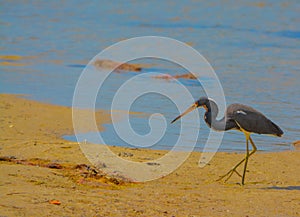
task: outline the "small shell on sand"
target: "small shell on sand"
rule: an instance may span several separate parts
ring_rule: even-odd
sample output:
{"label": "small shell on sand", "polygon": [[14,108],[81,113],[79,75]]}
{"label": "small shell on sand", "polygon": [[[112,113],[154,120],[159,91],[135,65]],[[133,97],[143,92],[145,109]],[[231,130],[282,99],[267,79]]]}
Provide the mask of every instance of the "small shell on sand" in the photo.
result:
{"label": "small shell on sand", "polygon": [[61,202],[58,200],[50,200],[49,203],[55,205],[61,205]]}

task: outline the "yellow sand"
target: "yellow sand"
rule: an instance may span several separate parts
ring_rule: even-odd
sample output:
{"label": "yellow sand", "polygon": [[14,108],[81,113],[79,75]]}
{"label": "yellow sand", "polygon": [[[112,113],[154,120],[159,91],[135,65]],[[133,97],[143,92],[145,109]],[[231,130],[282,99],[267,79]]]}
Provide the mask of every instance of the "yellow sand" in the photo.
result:
{"label": "yellow sand", "polygon": [[[198,161],[201,153],[193,153],[181,167],[166,177],[145,183],[131,183],[115,184],[107,179],[96,180],[91,177],[86,177],[73,168],[79,164],[91,165],[82,153],[78,144],[61,139],[61,135],[72,134],[71,108],[41,103],[21,98],[13,95],[0,94],[0,117],[1,121],[0,156],[13,156],[18,160],[25,160],[20,163],[5,161],[0,161],[0,216],[166,216],[300,216],[300,151],[290,151],[275,153],[256,153],[249,161],[245,187],[239,185],[240,177],[234,176],[226,183],[214,181],[242,158],[244,154],[226,153],[217,153],[211,162],[205,168],[198,168]],[[113,151],[120,156],[130,160],[141,161],[158,158],[166,152],[162,151],[113,147]],[[103,111],[98,111],[96,117],[98,124],[110,123],[109,114]],[[52,169],[33,162],[38,162],[56,163],[64,166],[64,169]],[[62,204],[56,205],[48,202],[52,200],[57,200]]]}

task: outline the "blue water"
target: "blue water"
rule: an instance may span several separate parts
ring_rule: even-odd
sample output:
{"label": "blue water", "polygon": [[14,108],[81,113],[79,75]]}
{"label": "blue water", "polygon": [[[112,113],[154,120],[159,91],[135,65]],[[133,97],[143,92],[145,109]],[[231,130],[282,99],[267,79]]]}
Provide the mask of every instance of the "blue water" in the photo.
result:
{"label": "blue water", "polygon": [[[18,55],[24,57],[20,60],[10,60],[11,65],[0,64],[0,93],[9,93],[28,94],[28,98],[62,105],[71,106],[74,89],[77,81],[86,63],[102,50],[118,41],[137,36],[154,35],[170,37],[188,43],[206,57],[216,71],[225,92],[227,104],[238,102],[250,105],[263,112],[283,129],[285,133],[284,138],[275,138],[267,136],[253,135],[254,140],[260,150],[275,151],[291,149],[291,142],[299,139],[300,131],[300,102],[299,98],[300,88],[300,15],[300,2],[296,0],[292,1],[264,1],[263,5],[250,1],[209,1],[205,2],[191,1],[121,1],[117,2],[76,1],[52,1],[0,1],[0,47],[1,55]],[[166,98],[153,95],[147,95],[133,104],[132,109],[139,112],[163,114],[168,122],[178,115],[175,105]],[[130,72],[126,74],[113,74],[110,79],[111,88],[99,93],[96,105],[98,109],[109,109],[112,94],[118,85],[137,74]],[[225,134],[220,151],[239,151],[245,149],[244,137],[241,133],[232,131]],[[155,72],[175,74],[186,72],[176,65],[162,61],[147,59],[151,66],[141,72]],[[166,134],[159,143],[151,148],[170,149],[178,136],[179,125],[168,125]],[[149,115],[138,117],[133,115],[131,122],[133,129],[143,135],[149,131],[148,120]],[[102,134],[109,145],[126,145],[115,133],[111,125],[105,125],[106,129]],[[192,80],[179,80],[189,89],[195,99],[204,94],[201,86]],[[201,119],[200,132],[196,149],[201,150],[209,132],[204,122]],[[155,79],[148,78],[150,86]],[[201,118],[204,111],[199,111]],[[188,141],[189,135],[184,135]],[[140,59],[137,63],[144,63]],[[65,137],[71,139],[75,137]]]}

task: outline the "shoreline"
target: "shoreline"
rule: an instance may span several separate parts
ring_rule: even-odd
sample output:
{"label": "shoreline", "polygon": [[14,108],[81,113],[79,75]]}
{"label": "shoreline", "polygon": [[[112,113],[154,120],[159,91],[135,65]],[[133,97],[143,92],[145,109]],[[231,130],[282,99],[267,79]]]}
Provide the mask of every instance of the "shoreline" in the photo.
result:
{"label": "shoreline", "polygon": [[[0,162],[1,172],[0,181],[2,200],[0,204],[0,216],[7,216],[107,216],[247,216],[299,216],[300,186],[300,175],[298,171],[300,163],[300,151],[264,152],[258,152],[249,159],[249,170],[247,174],[245,187],[239,185],[240,180],[239,176],[234,176],[226,183],[214,181],[221,175],[226,172],[237,162],[243,158],[243,153],[218,152],[204,169],[197,166],[201,152],[194,151],[180,167],[170,174],[162,178],[143,183],[132,183],[127,180],[118,180],[98,172],[93,172],[91,163],[85,158],[77,142],[70,142],[60,137],[72,132],[72,125],[71,108],[44,103],[22,98],[22,95],[0,94],[1,130]],[[164,155],[167,150],[136,149],[115,146],[110,149],[124,159],[141,162],[154,160]],[[109,116],[105,111],[98,110],[96,116],[98,126],[111,122]],[[52,201],[60,201],[60,206]]]}
{"label": "shoreline", "polygon": [[[274,144],[271,146],[282,146],[289,147],[286,149],[277,149],[265,150],[259,149],[258,148],[257,153],[273,153],[289,151],[293,151],[297,150],[297,146],[292,144],[298,142],[296,141],[295,141],[290,144],[286,143],[282,144],[283,143]],[[46,102],[43,102],[38,100],[27,98],[27,97],[31,95],[25,94],[18,94],[4,93],[0,93],[0,98],[2,94],[3,95],[13,96],[19,98],[30,101],[35,102],[42,103],[40,104],[50,105],[67,108],[71,108],[72,107],[53,103]],[[225,149],[216,152],[223,153],[245,153],[246,149],[238,149],[240,150],[229,149],[223,150]],[[59,137],[66,141],[71,143],[74,142],[78,142],[74,139],[70,139],[64,138],[65,136],[69,137],[67,136],[75,137],[74,131],[72,131],[72,133],[63,134]],[[146,148],[138,147],[141,149],[159,151],[170,151],[172,148],[172,146],[166,146],[171,148],[165,149],[161,144],[160,148]],[[110,121],[107,122],[102,125],[99,121],[98,124],[99,128],[100,127],[99,131],[103,131],[104,127],[106,126],[102,126],[106,124],[111,124],[111,121],[109,116],[107,117]],[[131,147],[119,145],[115,145],[105,144],[111,147],[131,148]],[[191,152],[198,152],[202,153],[201,149],[204,149],[201,147],[197,147],[195,146],[193,151]],[[114,111],[118,117],[119,119],[120,117],[121,120],[123,111]],[[130,112],[130,114],[139,115],[143,116],[144,114],[145,113],[137,112]],[[101,116],[102,113],[106,113],[107,115],[107,111],[99,109],[97,109]],[[83,130],[83,132],[88,131],[88,133],[93,131],[94,130]],[[82,123],[83,121],[80,123],[85,126],[82,127],[84,128],[87,126]],[[243,141],[240,142],[243,143]]]}

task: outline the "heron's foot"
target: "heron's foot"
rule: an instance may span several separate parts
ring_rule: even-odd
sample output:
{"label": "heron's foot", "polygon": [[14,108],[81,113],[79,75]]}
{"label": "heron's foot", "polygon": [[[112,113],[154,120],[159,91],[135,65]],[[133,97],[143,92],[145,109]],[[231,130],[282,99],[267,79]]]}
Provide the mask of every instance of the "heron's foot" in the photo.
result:
{"label": "heron's foot", "polygon": [[226,182],[230,179],[233,174],[234,173],[235,173],[239,176],[242,177],[242,175],[236,170],[237,168],[237,166],[235,167],[227,172],[227,173],[221,176],[216,180],[219,181],[225,178],[226,177],[227,177],[224,182]]}

